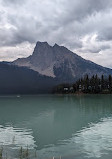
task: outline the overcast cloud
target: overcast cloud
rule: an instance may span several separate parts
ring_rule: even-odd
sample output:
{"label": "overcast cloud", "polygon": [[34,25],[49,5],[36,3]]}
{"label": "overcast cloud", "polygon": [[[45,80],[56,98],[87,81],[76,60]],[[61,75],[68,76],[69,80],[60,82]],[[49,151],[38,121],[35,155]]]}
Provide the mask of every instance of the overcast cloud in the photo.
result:
{"label": "overcast cloud", "polygon": [[11,61],[19,57],[24,57],[29,56],[32,52],[36,42],[39,41],[47,41],[49,44],[54,45],[54,43],[65,46],[85,58],[93,61],[104,66],[111,67],[112,69],[112,0],[0,0],[0,61],[5,60]]}

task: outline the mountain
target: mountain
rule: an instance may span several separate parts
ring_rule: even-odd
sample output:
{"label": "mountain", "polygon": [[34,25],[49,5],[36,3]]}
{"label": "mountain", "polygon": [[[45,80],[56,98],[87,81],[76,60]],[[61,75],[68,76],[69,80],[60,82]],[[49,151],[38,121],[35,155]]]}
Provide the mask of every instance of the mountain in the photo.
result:
{"label": "mountain", "polygon": [[4,62],[0,62],[0,94],[29,94],[46,93],[51,93],[54,86],[58,84],[58,81],[55,79],[51,77],[46,77],[48,76],[41,75],[38,73],[30,69],[24,67],[20,67],[9,64],[11,63]]}
{"label": "mountain", "polygon": [[52,47],[46,42],[37,42],[37,43],[32,55],[26,58],[24,58],[18,59],[12,62],[0,62],[0,94],[28,94],[47,93],[51,93],[53,89],[55,86],[61,83],[68,82],[73,82],[82,76],[86,74],[90,76],[94,75],[92,74],[96,74],[99,76],[103,75],[101,74],[107,75],[112,74],[112,70],[101,66],[94,63],[90,61],[86,60],[74,53],[69,50],[63,46],[60,46],[56,44]]}
{"label": "mountain", "polygon": [[63,82],[71,82],[87,74],[90,76],[94,75],[92,74],[96,74],[99,76],[103,75],[101,74],[107,75],[112,74],[112,70],[101,66],[94,63],[88,60],[86,60],[74,53],[69,50],[65,47],[64,46],[60,46],[56,44],[52,47],[46,42],[37,42],[32,55],[26,58],[21,58],[14,61],[13,62],[12,64],[19,66],[24,66],[33,70],[40,73],[41,75],[45,75],[51,77],[56,78]]}

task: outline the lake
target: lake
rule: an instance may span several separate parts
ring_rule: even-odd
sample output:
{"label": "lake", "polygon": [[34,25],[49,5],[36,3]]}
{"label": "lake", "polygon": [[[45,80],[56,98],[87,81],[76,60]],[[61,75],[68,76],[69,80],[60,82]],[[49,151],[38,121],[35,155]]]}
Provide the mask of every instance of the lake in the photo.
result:
{"label": "lake", "polygon": [[103,159],[112,159],[112,95],[38,95],[36,96],[1,96],[0,99],[0,149],[3,149],[3,156],[9,158],[19,158],[21,146],[23,150],[29,149],[29,158],[48,159],[54,158],[71,159],[98,159],[96,158]]}

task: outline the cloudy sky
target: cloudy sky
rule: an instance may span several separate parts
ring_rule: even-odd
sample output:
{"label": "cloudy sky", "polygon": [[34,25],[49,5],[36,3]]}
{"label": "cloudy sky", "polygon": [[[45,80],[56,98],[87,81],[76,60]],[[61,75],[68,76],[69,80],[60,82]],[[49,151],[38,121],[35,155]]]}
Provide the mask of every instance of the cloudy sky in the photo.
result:
{"label": "cloudy sky", "polygon": [[0,61],[6,60],[11,61],[20,57],[24,57],[29,56],[32,52],[36,42],[39,41],[47,41],[50,45],[54,45],[55,42],[60,45],[64,45],[79,55],[87,59],[89,59],[99,64],[112,68],[112,0],[0,0]]}

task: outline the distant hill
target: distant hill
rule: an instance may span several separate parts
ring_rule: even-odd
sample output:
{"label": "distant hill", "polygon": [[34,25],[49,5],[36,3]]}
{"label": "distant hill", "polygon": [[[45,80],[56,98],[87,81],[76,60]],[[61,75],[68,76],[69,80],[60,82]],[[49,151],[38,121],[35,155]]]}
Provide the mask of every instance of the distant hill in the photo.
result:
{"label": "distant hill", "polygon": [[79,78],[84,75],[87,74],[90,76],[97,74],[99,76],[103,75],[101,74],[107,75],[112,74],[112,70],[101,66],[94,63],[88,60],[86,60],[74,53],[69,50],[65,47],[64,46],[60,46],[56,44],[52,47],[46,42],[37,42],[37,43],[34,50],[32,55],[26,58],[22,58],[16,60],[12,63],[18,66],[24,66],[40,73],[40,74],[55,78],[57,78],[61,81],[70,82],[74,81],[74,80]]}
{"label": "distant hill", "polygon": [[57,84],[58,82],[57,80],[52,78],[53,77],[49,77],[41,75],[38,73],[30,69],[22,67],[14,66],[9,63],[3,62],[1,62],[0,65],[0,94],[28,94],[45,93],[51,93],[52,91],[53,86]]}

